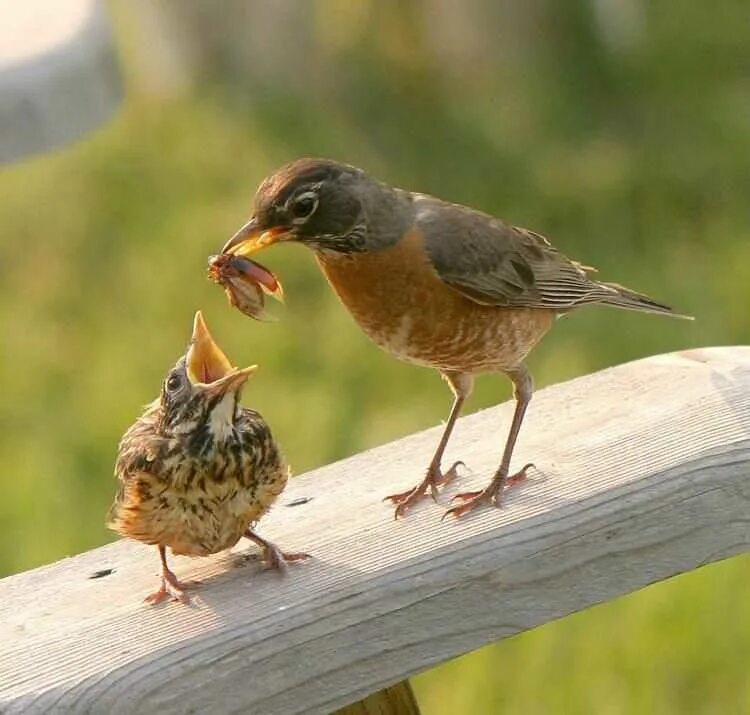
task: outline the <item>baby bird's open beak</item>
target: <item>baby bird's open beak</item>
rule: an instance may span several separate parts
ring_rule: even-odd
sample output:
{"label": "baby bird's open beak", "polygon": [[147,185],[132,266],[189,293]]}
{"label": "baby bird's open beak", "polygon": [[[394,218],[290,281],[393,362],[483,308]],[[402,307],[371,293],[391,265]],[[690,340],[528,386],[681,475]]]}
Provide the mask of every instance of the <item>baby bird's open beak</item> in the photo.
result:
{"label": "baby bird's open beak", "polygon": [[229,360],[213,339],[203,318],[201,311],[197,311],[195,316],[193,332],[186,358],[186,366],[188,377],[193,384],[202,387],[207,394],[224,394],[231,391],[236,392],[240,389],[250,375],[257,369],[257,364],[240,370],[232,366]]}
{"label": "baby bird's open beak", "polygon": [[249,376],[256,371],[258,365],[254,365],[241,369],[235,369],[224,377],[205,387],[205,393],[210,396],[230,393],[233,392],[237,393],[244,384]]}
{"label": "baby bird's open beak", "polygon": [[243,256],[249,256],[273,244],[283,240],[290,234],[289,228],[283,226],[266,229],[259,227],[257,220],[253,217],[229,239],[222,249],[222,253]]}

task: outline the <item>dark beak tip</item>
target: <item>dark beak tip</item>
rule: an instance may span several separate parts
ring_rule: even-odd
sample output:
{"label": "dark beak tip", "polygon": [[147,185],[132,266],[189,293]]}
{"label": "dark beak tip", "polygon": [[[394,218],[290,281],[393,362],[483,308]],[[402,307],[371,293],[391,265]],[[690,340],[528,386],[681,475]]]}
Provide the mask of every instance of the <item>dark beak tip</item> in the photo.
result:
{"label": "dark beak tip", "polygon": [[255,218],[253,217],[238,230],[224,245],[221,252],[222,254],[226,254],[231,249],[238,245],[257,229],[257,223]]}
{"label": "dark beak tip", "polygon": [[229,250],[235,247],[241,240],[240,234],[235,234],[226,242],[222,248],[221,253],[226,255],[229,251]]}

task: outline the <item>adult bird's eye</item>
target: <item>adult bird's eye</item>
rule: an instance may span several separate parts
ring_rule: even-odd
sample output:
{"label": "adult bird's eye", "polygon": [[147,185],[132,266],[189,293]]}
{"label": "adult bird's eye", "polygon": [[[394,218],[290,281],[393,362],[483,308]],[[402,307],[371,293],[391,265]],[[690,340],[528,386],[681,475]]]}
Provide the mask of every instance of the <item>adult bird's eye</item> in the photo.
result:
{"label": "adult bird's eye", "polygon": [[318,196],[313,192],[305,192],[296,197],[292,203],[290,208],[293,218],[298,220],[307,218],[312,215],[316,209],[318,204]]}
{"label": "adult bird's eye", "polygon": [[183,382],[181,376],[177,374],[173,374],[168,378],[166,386],[169,392],[175,392],[179,390],[182,386]]}

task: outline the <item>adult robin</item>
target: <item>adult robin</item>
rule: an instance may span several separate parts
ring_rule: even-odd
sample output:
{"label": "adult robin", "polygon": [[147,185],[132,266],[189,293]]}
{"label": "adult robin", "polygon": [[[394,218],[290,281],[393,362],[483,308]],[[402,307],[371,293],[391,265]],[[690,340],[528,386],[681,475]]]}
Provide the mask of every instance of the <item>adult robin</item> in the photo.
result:
{"label": "adult robin", "polygon": [[435,499],[438,487],[455,477],[459,461],[443,471],[440,462],[461,407],[471,391],[476,373],[504,372],[514,384],[515,411],[498,470],[485,489],[456,495],[459,504],[446,512],[458,517],[483,504],[500,505],[503,488],[508,482],[522,479],[529,465],[510,476],[511,455],[533,390],[532,378],[523,362],[530,350],[550,328],[556,317],[582,305],[599,304],[652,313],[675,315],[669,307],[620,285],[593,280],[589,274],[595,270],[566,257],[538,233],[508,224],[477,210],[386,185],[357,168],[329,160],[305,158],[286,165],[263,181],[256,193],[252,218],[224,245],[223,253],[247,256],[275,243],[293,241],[311,247],[327,280],[361,328],[376,344],[403,360],[439,370],[455,396],[446,426],[424,478],[414,488],[388,497],[396,506],[396,519],[429,491]]}
{"label": "adult robin", "polygon": [[109,516],[109,526],[121,535],[158,546],[162,567],[160,588],[145,600],[155,604],[169,597],[187,603],[186,584],[179,581],[167,565],[166,547],[176,554],[204,556],[232,547],[243,535],[262,547],[268,566],[279,569],[287,562],[308,558],[305,553],[285,553],[255,532],[254,525],[270,507],[286,485],[289,470],[267,424],[258,413],[238,405],[242,386],[257,366],[235,369],[210,335],[200,312],[196,313],[191,345],[166,377],[160,395],[125,434],[119,446],[115,470],[120,486]]}

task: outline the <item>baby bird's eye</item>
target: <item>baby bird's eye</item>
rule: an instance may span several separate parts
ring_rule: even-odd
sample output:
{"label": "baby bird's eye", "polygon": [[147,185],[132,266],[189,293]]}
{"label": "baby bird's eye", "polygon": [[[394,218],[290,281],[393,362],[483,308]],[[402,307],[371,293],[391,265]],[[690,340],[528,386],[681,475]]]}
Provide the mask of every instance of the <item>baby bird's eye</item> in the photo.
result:
{"label": "baby bird's eye", "polygon": [[173,373],[168,379],[166,385],[167,391],[171,393],[175,393],[181,389],[183,385],[183,378],[177,373]]}
{"label": "baby bird's eye", "polygon": [[311,191],[301,193],[291,201],[290,211],[295,221],[301,221],[310,217],[315,211],[318,205],[318,197],[316,193]]}

